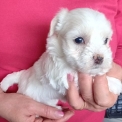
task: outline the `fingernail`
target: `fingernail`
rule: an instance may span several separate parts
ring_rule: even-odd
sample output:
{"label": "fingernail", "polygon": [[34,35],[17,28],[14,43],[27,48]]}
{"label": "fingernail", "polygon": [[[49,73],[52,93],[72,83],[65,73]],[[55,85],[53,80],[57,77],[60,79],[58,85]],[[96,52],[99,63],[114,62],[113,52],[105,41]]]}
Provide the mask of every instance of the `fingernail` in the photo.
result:
{"label": "fingernail", "polygon": [[57,115],[55,116],[62,117],[64,116],[64,113],[63,112],[59,110],[59,112],[58,110],[55,114]]}
{"label": "fingernail", "polygon": [[67,74],[67,80],[69,81],[73,81],[73,77],[74,79],[73,75],[69,74]]}

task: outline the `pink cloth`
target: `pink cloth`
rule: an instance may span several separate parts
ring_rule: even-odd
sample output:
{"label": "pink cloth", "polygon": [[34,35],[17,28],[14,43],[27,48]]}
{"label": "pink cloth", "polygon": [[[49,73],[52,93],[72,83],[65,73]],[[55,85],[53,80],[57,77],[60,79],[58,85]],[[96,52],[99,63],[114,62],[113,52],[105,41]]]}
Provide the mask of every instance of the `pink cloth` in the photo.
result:
{"label": "pink cloth", "polygon": [[118,42],[116,43],[118,43],[116,52],[115,55],[116,53],[114,60],[115,62],[122,66],[122,0],[119,0],[118,7],[117,16],[116,14],[115,20],[116,26],[117,40]]}
{"label": "pink cloth", "polygon": [[[122,34],[122,20],[122,16],[120,12],[117,12],[118,7],[120,10],[122,7],[118,2],[122,2],[119,0],[105,0],[101,1],[95,0],[44,0],[11,0],[3,1],[1,0],[0,3],[0,81],[9,73],[23,69],[29,68],[40,56],[45,50],[46,37],[49,29],[49,25],[51,20],[59,9],[60,8],[64,7],[71,9],[81,7],[87,7],[95,9],[105,13],[108,19],[111,21],[114,31],[113,37],[111,42],[111,46],[113,53],[113,57],[117,57],[115,61],[120,64],[121,64],[122,67],[122,55],[121,57],[122,49],[122,39],[121,41]],[[76,114],[67,122],[102,122],[103,120],[104,115],[104,111],[100,112],[93,112],[85,110],[81,111],[76,111]],[[0,122],[6,122],[5,120],[1,119],[0,118]],[[116,56],[115,55],[116,52]]]}

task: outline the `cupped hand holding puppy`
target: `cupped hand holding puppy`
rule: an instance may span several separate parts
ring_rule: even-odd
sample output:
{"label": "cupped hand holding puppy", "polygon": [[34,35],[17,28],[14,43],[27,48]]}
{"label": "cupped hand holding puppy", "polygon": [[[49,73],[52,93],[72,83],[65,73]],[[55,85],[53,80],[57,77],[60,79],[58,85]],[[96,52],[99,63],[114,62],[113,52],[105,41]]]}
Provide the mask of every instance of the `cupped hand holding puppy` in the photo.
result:
{"label": "cupped hand holding puppy", "polygon": [[[94,111],[101,111],[106,109],[114,105],[117,99],[118,95],[113,93],[109,91],[108,84],[107,80],[106,75],[98,76],[94,77],[94,83],[92,77],[86,74],[79,73],[79,85],[80,95],[77,89],[74,84],[73,80],[73,76],[69,74],[68,75],[69,89],[67,92],[68,99],[71,106],[72,106],[76,109],[86,109]],[[112,68],[107,74],[107,76],[110,76],[116,78],[120,80],[122,80],[122,68],[118,65],[114,63],[113,64]]]}
{"label": "cupped hand holding puppy", "polygon": [[[73,114],[73,112],[71,111],[64,112],[60,111],[55,108],[39,103],[35,101],[28,97],[21,94],[13,93],[9,94],[3,93],[1,89],[0,90],[0,116],[4,117],[5,118],[10,122],[43,122],[63,122],[69,119]],[[36,117],[36,115],[40,115],[40,117]]]}

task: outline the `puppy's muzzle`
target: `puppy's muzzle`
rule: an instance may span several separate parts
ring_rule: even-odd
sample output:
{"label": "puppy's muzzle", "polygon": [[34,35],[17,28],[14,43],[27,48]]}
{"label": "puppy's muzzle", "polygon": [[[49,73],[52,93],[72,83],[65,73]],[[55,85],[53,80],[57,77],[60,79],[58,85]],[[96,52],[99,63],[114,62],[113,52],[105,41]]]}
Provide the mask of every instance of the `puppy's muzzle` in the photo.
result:
{"label": "puppy's muzzle", "polygon": [[99,55],[95,55],[94,57],[93,55],[94,62],[95,64],[99,64],[99,65],[103,63],[104,57]]}

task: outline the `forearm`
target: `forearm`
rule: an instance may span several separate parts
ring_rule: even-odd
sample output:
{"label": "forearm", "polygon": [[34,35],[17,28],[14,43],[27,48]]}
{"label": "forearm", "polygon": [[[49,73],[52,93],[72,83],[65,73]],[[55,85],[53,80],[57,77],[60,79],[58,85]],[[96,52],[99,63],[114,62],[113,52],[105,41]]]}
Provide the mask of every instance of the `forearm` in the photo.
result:
{"label": "forearm", "polygon": [[7,109],[6,101],[4,101],[5,94],[0,87],[0,116],[6,118],[7,113],[6,115],[5,111],[7,111],[4,109]]}
{"label": "forearm", "polygon": [[2,89],[1,88],[0,86],[0,96],[2,92],[3,93]]}

